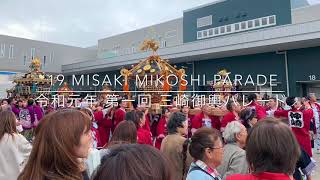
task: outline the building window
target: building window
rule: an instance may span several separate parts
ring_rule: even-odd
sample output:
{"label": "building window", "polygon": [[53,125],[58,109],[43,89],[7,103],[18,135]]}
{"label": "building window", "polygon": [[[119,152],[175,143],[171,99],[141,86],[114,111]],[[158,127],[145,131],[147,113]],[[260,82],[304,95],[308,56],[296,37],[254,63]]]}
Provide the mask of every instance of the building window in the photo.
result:
{"label": "building window", "polygon": [[219,28],[215,28],[214,30],[214,34],[217,35],[219,34]]}
{"label": "building window", "polygon": [[205,39],[208,35],[208,32],[206,31],[207,30],[203,31],[203,36]]}
{"label": "building window", "polygon": [[136,49],[135,45],[132,45],[132,49],[131,47],[132,53],[136,53]]}
{"label": "building window", "polygon": [[1,44],[0,55],[0,57],[4,57],[5,55],[5,44]]}
{"label": "building window", "polygon": [[12,59],[13,57],[14,49],[14,45],[10,45],[9,48],[9,59]]}
{"label": "building window", "polygon": [[43,67],[45,67],[46,63],[46,56],[44,56],[43,59]]}
{"label": "building window", "polygon": [[223,25],[221,28],[220,26],[220,30],[221,34],[224,34],[225,32],[225,27]]}
{"label": "building window", "polygon": [[268,18],[262,18],[262,23],[260,23],[264,26],[268,24]]}
{"label": "building window", "polygon": [[247,29],[246,22],[241,22],[241,30],[243,30]]}
{"label": "building window", "polygon": [[114,49],[119,50],[120,49],[120,45],[116,45],[115,44]]}
{"label": "building window", "polygon": [[240,26],[238,22],[236,25],[235,23],[235,31],[239,31],[240,30]]}
{"label": "building window", "polygon": [[209,29],[209,35],[210,37],[213,36],[213,29]]}
{"label": "building window", "polygon": [[54,52],[53,50],[50,54],[50,62],[53,63],[54,59]]}
{"label": "building window", "polygon": [[275,16],[270,16],[269,19],[269,24],[276,24]]}
{"label": "building window", "polygon": [[248,26],[249,30],[251,28],[253,28],[253,21],[248,21]]}
{"label": "building window", "polygon": [[231,32],[231,25],[228,25],[226,28],[226,30],[228,33]]}
{"label": "building window", "polygon": [[120,45],[114,45],[113,48],[113,50],[116,55],[120,55],[121,51],[120,53]]}
{"label": "building window", "polygon": [[163,48],[162,44],[163,45],[162,43],[163,39],[160,35],[158,38],[159,39],[158,42],[160,43],[160,47],[158,48]]}
{"label": "building window", "polygon": [[35,48],[31,48],[31,59],[32,61],[35,57]]}
{"label": "building window", "polygon": [[27,56],[25,55],[24,54],[23,64],[26,65],[27,60]]}
{"label": "building window", "polygon": [[255,27],[259,27],[260,25],[260,19],[256,19],[255,21],[254,19]]}
{"label": "building window", "polygon": [[212,15],[208,16],[207,16],[200,18],[197,19],[197,28],[199,28],[212,25]]}
{"label": "building window", "polygon": [[161,47],[166,47],[167,45],[165,40],[161,41]]}
{"label": "building window", "polygon": [[202,38],[202,31],[198,31],[197,34],[197,38],[200,39]]}
{"label": "building window", "polygon": [[197,32],[197,38],[199,39],[227,34],[238,32],[241,32],[253,29],[257,29],[261,27],[268,27],[276,24],[276,16],[274,15],[270,16],[269,16],[243,21],[238,23],[230,24],[224,26],[214,27],[216,28],[211,28],[200,31]]}

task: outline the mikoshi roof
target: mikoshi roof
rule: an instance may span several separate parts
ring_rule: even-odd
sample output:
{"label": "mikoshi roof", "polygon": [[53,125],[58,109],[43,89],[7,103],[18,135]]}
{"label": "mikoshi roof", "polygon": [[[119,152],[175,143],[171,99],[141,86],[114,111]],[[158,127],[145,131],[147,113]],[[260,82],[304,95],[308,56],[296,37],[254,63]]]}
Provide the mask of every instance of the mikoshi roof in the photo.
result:
{"label": "mikoshi roof", "polygon": [[137,64],[131,66],[133,67],[129,70],[124,68],[121,70],[121,74],[124,76],[132,77],[136,77],[136,75],[142,76],[147,75],[155,75],[157,74],[162,75],[175,74],[177,75],[186,73],[184,69],[178,69],[168,63],[168,60],[163,59],[155,52],[157,51],[159,47],[158,42],[157,42],[153,40],[145,40],[141,48],[141,50],[147,50],[151,49],[154,53],[146,59],[142,60]]}
{"label": "mikoshi roof", "polygon": [[30,69],[31,70],[22,77],[16,78],[15,78],[13,82],[15,83],[22,84],[34,84],[32,83],[39,84],[51,84],[52,82],[51,78],[46,74],[40,70],[41,66],[41,62],[39,58],[34,58],[36,59],[33,59],[29,67]]}

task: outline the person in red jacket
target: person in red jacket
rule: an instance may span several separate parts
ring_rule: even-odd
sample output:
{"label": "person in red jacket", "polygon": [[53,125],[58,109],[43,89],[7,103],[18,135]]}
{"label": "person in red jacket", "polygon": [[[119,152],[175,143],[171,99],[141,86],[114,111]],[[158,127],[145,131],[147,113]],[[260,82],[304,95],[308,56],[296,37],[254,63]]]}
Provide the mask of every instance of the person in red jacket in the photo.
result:
{"label": "person in red jacket", "polygon": [[143,128],[151,132],[150,129],[150,114],[148,112],[148,108],[146,108],[146,103],[143,102],[139,105],[138,105],[136,109],[139,111],[140,111],[144,112],[145,116],[145,126],[144,124]]}
{"label": "person in red jacket", "polygon": [[214,128],[218,130],[220,130],[221,124],[219,117],[215,116],[209,115],[209,107],[208,105],[204,105],[203,107],[202,105],[202,112],[199,114],[195,115],[192,121],[192,130],[190,131],[195,132],[197,128],[198,129],[202,127]]}
{"label": "person in red jacket", "polygon": [[155,145],[156,148],[160,149],[161,147],[162,140],[164,139],[167,134],[167,123],[169,119],[169,117],[171,113],[169,109],[167,108],[163,108],[162,113],[163,115],[160,120],[157,127],[157,135]]}
{"label": "person in red jacket", "polygon": [[320,154],[320,105],[317,101],[317,99],[314,93],[311,93],[309,98],[311,106],[311,107],[314,113],[313,122],[313,133],[317,135],[316,136],[314,142],[315,147],[317,155],[318,154]]}
{"label": "person in red jacket", "polygon": [[251,172],[250,174],[236,174],[227,176],[226,180],[292,180],[296,165],[300,155],[300,148],[298,143],[294,135],[288,126],[284,123],[280,121],[270,117],[258,122],[252,129],[249,133],[247,138],[246,149],[246,156]]}
{"label": "person in red jacket", "polygon": [[271,97],[268,102],[266,108],[266,112],[268,117],[274,117],[274,112],[277,110],[283,110],[283,109],[279,104],[277,101],[278,101],[277,98]]}
{"label": "person in red jacket", "polygon": [[[301,108],[301,103],[297,98],[293,97],[288,97],[286,100],[286,104],[291,107],[291,110],[278,110],[274,112],[274,116],[277,117],[283,117],[288,118],[289,124],[299,143],[302,147],[308,154],[311,158],[312,156],[312,152],[310,134],[309,132],[310,128],[310,123],[313,116],[313,114],[312,109],[311,109],[307,107],[303,110],[299,109]],[[304,104],[307,105],[308,101],[305,101]]]}
{"label": "person in red jacket", "polygon": [[137,130],[137,143],[139,144],[143,144],[152,145],[152,143],[151,132],[143,128],[143,127],[145,124],[145,117],[144,112],[135,110],[133,110],[128,112],[127,112],[125,116],[126,121],[133,121],[136,126]]}
{"label": "person in red jacket", "polygon": [[119,123],[125,119],[126,109],[125,111],[126,103],[127,102],[125,102],[120,99],[118,102],[118,107],[114,113],[113,120],[114,125],[113,129],[115,129]]}
{"label": "person in red jacket", "polygon": [[112,123],[111,118],[107,115],[111,113],[112,108],[108,108],[104,109],[103,110],[101,106],[98,106],[93,113],[94,118],[97,123],[98,127],[98,131],[100,136],[100,139],[98,143],[98,147],[102,147],[106,145],[109,141],[111,131],[112,127]]}
{"label": "person in red jacket", "polygon": [[233,121],[239,120],[239,114],[241,110],[241,109],[240,105],[235,102],[231,101],[229,101],[226,106],[226,107],[229,112],[223,116],[222,120],[221,121],[221,130],[223,133],[225,126],[226,128],[227,124]]}
{"label": "person in red jacket", "polygon": [[153,142],[152,144],[151,132],[148,130],[147,130],[144,128],[146,120],[145,117],[145,113],[141,111],[136,111],[136,119],[138,127],[137,132],[137,142],[140,144],[147,144],[152,146]]}
{"label": "person in red jacket", "polygon": [[257,117],[258,121],[266,117],[267,117],[266,109],[258,102],[257,95],[255,94],[250,94],[248,97],[248,101],[250,102],[248,106],[250,107],[254,107],[256,110]]}

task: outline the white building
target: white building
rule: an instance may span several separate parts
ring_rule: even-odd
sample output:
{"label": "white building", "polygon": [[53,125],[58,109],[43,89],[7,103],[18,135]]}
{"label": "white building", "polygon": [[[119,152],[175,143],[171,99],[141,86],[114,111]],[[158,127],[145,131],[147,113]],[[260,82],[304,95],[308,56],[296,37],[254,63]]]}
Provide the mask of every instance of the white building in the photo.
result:
{"label": "white building", "polygon": [[96,58],[98,51],[85,48],[76,47],[58,44],[38,41],[8,36],[0,35],[0,71],[24,72],[28,71],[31,60],[36,57],[40,58],[42,63],[42,70],[46,72],[55,73],[61,73],[61,66],[65,64],[73,63],[88,59]]}

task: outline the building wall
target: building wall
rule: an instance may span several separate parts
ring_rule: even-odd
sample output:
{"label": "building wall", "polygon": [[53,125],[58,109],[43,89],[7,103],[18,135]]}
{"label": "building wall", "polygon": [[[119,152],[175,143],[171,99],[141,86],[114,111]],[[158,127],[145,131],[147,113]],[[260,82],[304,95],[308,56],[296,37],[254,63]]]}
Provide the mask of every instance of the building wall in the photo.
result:
{"label": "building wall", "polygon": [[[197,35],[197,31],[213,27],[218,27],[238,22],[271,15],[277,15],[277,25],[293,24],[297,24],[320,19],[320,15],[316,16],[320,11],[320,5],[309,6],[291,10],[289,0],[284,0],[280,1],[276,0],[269,1],[251,0],[229,0],[184,12],[184,18],[174,20],[123,34],[99,40],[98,45],[98,58],[106,58],[130,54],[139,52],[138,47],[145,38],[153,38],[161,41],[160,37],[166,37],[166,33],[177,28],[176,35],[169,40],[165,38],[166,43],[166,47],[176,46],[182,44],[184,37],[184,42],[190,42],[195,40]],[[257,74],[262,74],[266,75],[273,74],[278,74],[278,83],[277,87],[273,87],[272,90],[282,91],[286,91],[285,62],[285,55],[274,52],[265,53],[205,60],[199,59],[194,59],[194,62],[176,64],[178,68],[185,67],[188,75],[193,74],[205,74],[208,81],[213,79],[213,74],[216,74],[221,69],[225,68],[233,74],[240,74],[246,77],[250,73],[254,79]],[[298,49],[287,51],[288,57],[290,95],[297,96],[303,96],[305,87],[295,81],[305,81],[310,80],[310,75],[314,75],[317,79],[320,75],[317,70],[320,64],[317,60],[319,56],[319,47],[314,48]],[[212,21],[212,25],[203,27],[197,29],[197,19],[209,15],[213,15]],[[120,70],[107,72],[98,73],[103,77],[107,73],[111,76],[118,74]],[[188,90],[205,90],[203,86],[193,86],[188,85]],[[88,86],[86,87],[74,87],[79,90],[94,90]],[[275,35],[271,33],[264,36],[270,36]],[[247,36],[246,38],[252,39],[256,38]],[[291,32],[284,29],[285,33]],[[309,69],[306,64],[310,65]],[[182,26],[185,31],[182,31]],[[248,4],[252,6],[245,6]]]}
{"label": "building wall", "polygon": [[[265,75],[268,79],[271,74],[277,74],[277,86],[272,88],[273,91],[284,91],[283,95],[286,94],[285,64],[285,60],[283,55],[280,55],[275,52],[268,52],[270,53],[265,53],[249,55],[232,57],[197,61],[186,63],[182,63],[174,64],[178,69],[183,68],[186,70],[186,75],[189,76],[185,79],[189,82],[187,90],[191,91],[192,90],[209,91],[211,90],[208,82],[213,80],[214,75],[218,73],[222,69],[226,69],[231,73],[230,77],[232,81],[235,74],[239,74],[243,76],[243,84],[250,73],[255,84],[257,82],[256,78],[258,74]],[[115,71],[111,71],[98,73],[99,75],[99,82],[102,82],[105,75],[108,74],[112,82],[115,74],[119,76],[120,69]],[[84,86],[73,87],[74,90],[101,90],[101,86],[96,87]],[[192,87],[190,83],[191,81],[190,77],[193,73],[195,79],[195,75],[200,75],[200,86],[195,81]],[[130,90],[134,90],[134,84],[130,84]],[[240,90],[248,90],[248,87],[240,87]],[[117,86],[116,90],[122,91],[121,87]],[[201,77],[204,75],[207,76],[205,80]],[[72,78],[68,77],[69,82],[71,85],[71,79]],[[177,90],[178,86],[171,89],[173,90]],[[294,84],[290,84],[292,89],[294,86]],[[255,87],[253,87],[249,90],[255,90]],[[90,74],[91,77],[94,74]],[[262,90],[261,88],[256,90]]]}
{"label": "building wall", "polygon": [[[266,1],[262,0],[224,0],[213,4],[209,4],[203,7],[193,9],[185,11],[183,17],[184,42],[189,42],[196,41],[199,37],[198,33],[204,30],[217,27],[221,27],[223,26],[255,19],[269,16],[274,15],[276,16],[276,25],[282,25],[291,23],[291,9],[290,0],[270,0]],[[204,22],[203,18],[212,16],[210,20],[207,19],[207,23]],[[223,30],[217,29],[222,32],[218,34],[224,34],[226,30],[222,31]],[[248,28],[242,28],[245,29],[255,29],[255,26]],[[238,31],[232,27],[232,31],[236,32]]]}
{"label": "building wall", "polygon": [[[177,69],[184,68],[188,77],[186,78],[190,83],[190,74],[198,75],[199,74],[201,78],[199,87],[196,82],[192,87],[189,83],[187,90],[209,90],[208,81],[212,81],[215,74],[222,69],[226,69],[231,73],[230,77],[232,81],[235,74],[239,74],[243,76],[243,84],[250,73],[254,82],[256,83],[256,78],[257,74],[260,74],[268,76],[272,74],[277,74],[277,87],[272,87],[272,91],[283,91],[286,95],[286,82],[287,84],[285,73],[285,55],[277,52],[269,52],[265,53],[230,57],[197,61],[192,62],[175,64]],[[289,87],[290,96],[305,96],[310,92],[320,93],[320,72],[319,74],[320,61],[318,61],[318,57],[320,57],[320,47],[312,47],[314,48],[296,49],[287,51]],[[115,74],[119,76],[120,70],[97,73],[100,75],[99,82],[102,82],[106,74],[108,74],[112,82]],[[86,86],[73,87],[74,90],[101,90],[102,86],[95,87],[84,85]],[[205,86],[203,86],[203,82],[202,75],[206,75]],[[248,90],[248,87],[240,87],[240,90]],[[131,84],[130,90],[134,90],[134,84]],[[121,87],[117,86],[116,90],[122,91]],[[250,90],[255,90],[252,86]],[[176,86],[173,90],[177,90]],[[263,89],[255,89],[259,91]]]}
{"label": "building wall", "polygon": [[64,64],[69,64],[79,62],[85,60],[92,59],[96,58],[96,50],[90,50],[83,48],[69,46],[57,44],[38,41],[31,40],[20,38],[13,37],[0,35],[0,70],[4,71],[25,72],[29,70],[29,66],[32,59],[36,57],[40,58],[43,66],[42,69],[43,71],[48,72],[61,73],[61,66]]}
{"label": "building wall", "polygon": [[[307,94],[305,87],[315,83],[316,84],[320,84],[319,79],[320,81],[320,70],[319,72],[320,63],[319,59],[320,55],[320,47],[312,47],[314,48],[310,48],[291,50],[287,52],[288,56],[288,64],[289,78],[290,90],[290,94],[296,96],[306,96]],[[300,82],[306,82],[304,83],[298,83]]]}
{"label": "building wall", "polygon": [[320,18],[320,4],[315,5],[309,6],[299,8],[292,11],[292,23],[295,24],[311,21],[319,20]]}
{"label": "building wall", "polygon": [[[98,58],[109,58],[117,56],[126,55],[140,52],[139,48],[143,41],[148,38],[153,38],[159,41],[162,48],[175,46],[183,43],[183,38],[187,38],[186,42],[190,41],[188,39],[195,35],[195,33],[190,31],[190,26],[186,27],[187,34],[183,37],[183,18],[179,18],[170,21],[125,33],[98,40]],[[290,1],[286,0],[282,1],[267,1],[262,3],[259,1],[252,1],[256,3],[249,7],[245,6],[246,3],[242,1],[232,2],[235,0],[230,0],[210,5],[204,5],[206,6],[198,9],[201,13],[214,12],[213,24],[212,27],[243,21],[259,17],[266,16],[273,14],[277,15],[277,25],[286,24],[291,22]],[[303,7],[305,8],[292,9],[292,23],[300,23],[318,19],[320,16],[312,16],[312,14],[319,13],[320,5],[310,6],[305,7],[306,3],[299,0],[291,1],[291,6],[295,8],[299,7]],[[192,26],[196,26],[196,20],[184,19],[189,22]],[[192,16],[194,15],[198,18],[197,9],[192,11]],[[224,12],[234,12],[234,9],[242,9],[238,12],[226,14]],[[186,19],[190,16],[189,11],[185,11]],[[251,0],[245,0],[249,3],[252,4]],[[261,7],[253,9],[252,6]],[[219,18],[218,14],[223,14]],[[220,18],[224,18],[222,22]],[[226,17],[228,20],[224,21]],[[188,34],[188,32],[192,33]]]}
{"label": "building wall", "polygon": [[[271,53],[266,53],[249,55],[223,58],[207,60],[203,61],[195,61],[195,74],[205,74],[208,80],[213,80],[213,75],[218,73],[221,69],[225,69],[231,73],[230,77],[232,81],[235,74],[242,75],[244,84],[249,74],[251,75],[254,82],[256,83],[257,74],[266,75],[268,79],[271,74],[277,74],[277,86],[272,88],[273,91],[286,91],[285,76],[285,72],[284,59],[282,55],[279,55],[274,52],[269,52]],[[239,89],[244,89],[248,87],[242,87]]]}
{"label": "building wall", "polygon": [[160,42],[160,48],[170,47],[182,44],[182,18],[177,19],[173,20],[167,22],[151,26],[126,33],[99,40],[98,43],[98,58],[108,58],[116,56],[126,55],[141,52],[140,47],[142,43],[145,39],[149,39],[151,38],[155,39]]}
{"label": "building wall", "polygon": [[[284,91],[286,95],[286,87],[285,64],[285,55],[273,52],[249,55],[232,57],[200,61],[195,61],[194,70],[195,74],[204,74],[211,79],[206,80],[213,80],[213,74],[215,74],[221,69],[225,68],[233,74],[240,74],[244,77],[248,77],[248,73],[252,75],[254,82],[257,74],[262,74],[267,75],[274,74],[278,74],[277,83],[278,81],[277,87],[272,88],[273,91]],[[320,47],[311,47],[313,48],[296,49],[287,51],[288,69],[289,88],[290,96],[305,96],[312,92],[320,96],[320,73],[319,71],[320,63],[319,59],[320,55]],[[196,89],[203,88],[201,87],[196,87]]]}

